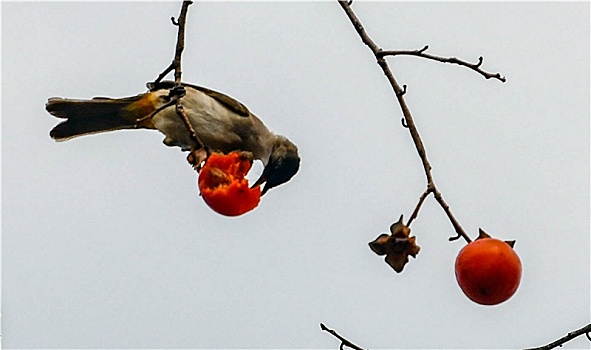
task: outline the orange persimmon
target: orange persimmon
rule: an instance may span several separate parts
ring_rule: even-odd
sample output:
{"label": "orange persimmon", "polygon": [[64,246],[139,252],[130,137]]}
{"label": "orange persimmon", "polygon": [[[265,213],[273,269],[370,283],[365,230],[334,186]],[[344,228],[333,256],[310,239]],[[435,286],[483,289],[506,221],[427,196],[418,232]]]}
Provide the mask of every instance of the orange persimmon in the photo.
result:
{"label": "orange persimmon", "polygon": [[476,303],[484,305],[496,305],[509,299],[517,290],[521,280],[522,268],[521,262],[513,247],[514,242],[506,242],[489,236],[481,230],[480,237],[467,245],[459,252],[455,264],[455,271],[457,282],[466,296]]}
{"label": "orange persimmon", "polygon": [[198,184],[202,197],[208,206],[220,214],[227,216],[236,216],[241,215],[255,208],[260,203],[261,190],[259,185],[251,189],[245,176],[251,168],[251,162],[249,158],[238,152],[232,152],[226,155],[219,153],[215,153],[211,154],[200,171],[198,179]]}

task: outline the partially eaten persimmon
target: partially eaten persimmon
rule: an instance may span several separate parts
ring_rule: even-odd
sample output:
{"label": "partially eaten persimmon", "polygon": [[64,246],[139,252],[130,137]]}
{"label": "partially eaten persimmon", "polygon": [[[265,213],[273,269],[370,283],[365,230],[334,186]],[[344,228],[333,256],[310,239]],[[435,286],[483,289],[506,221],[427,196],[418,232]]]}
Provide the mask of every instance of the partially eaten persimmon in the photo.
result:
{"label": "partially eaten persimmon", "polygon": [[260,203],[261,192],[260,185],[250,189],[248,181],[245,177],[252,165],[250,160],[245,154],[238,152],[232,152],[226,155],[219,153],[214,153],[209,156],[200,172],[198,179],[198,185],[202,196],[207,205],[220,214],[227,216],[238,216],[254,209]]}

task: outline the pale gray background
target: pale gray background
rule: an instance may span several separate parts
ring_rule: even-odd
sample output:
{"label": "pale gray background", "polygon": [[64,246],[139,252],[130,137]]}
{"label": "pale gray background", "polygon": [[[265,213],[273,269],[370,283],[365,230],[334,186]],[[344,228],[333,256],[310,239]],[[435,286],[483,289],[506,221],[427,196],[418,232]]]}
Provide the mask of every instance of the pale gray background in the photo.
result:
{"label": "pale gray background", "polygon": [[[431,53],[476,61],[479,55],[485,56],[484,68],[508,76],[507,84],[487,79],[465,68],[408,57],[388,59],[398,81],[409,86],[406,97],[427,148],[436,181],[459,221],[474,238],[479,226],[502,239],[514,239],[525,269],[521,286],[514,298],[496,307],[483,307],[468,301],[455,282],[453,263],[464,242],[447,242],[454,231],[442,211],[430,197],[412,227],[422,251],[399,276],[366,246],[402,214],[409,216],[425,186],[421,164],[406,129],[400,126],[400,109],[383,74],[337,3],[195,3],[189,10],[183,79],[228,93],[243,102],[273,130],[289,136],[299,147],[303,161],[300,172],[290,183],[272,190],[255,211],[238,218],[225,218],[211,211],[198,195],[196,176],[179,150],[161,145],[162,134],[148,131],[123,131],[55,143],[47,134],[58,121],[43,110],[48,97],[128,96],[144,91],[144,83],[154,79],[171,61],[177,32],[168,19],[179,14],[180,2],[159,3],[2,3],[2,273],[2,339],[6,348],[146,348],[338,348],[338,341],[318,328],[321,321],[364,347],[375,348],[515,348],[542,345],[590,322],[589,155],[589,3],[354,3],[355,10],[373,39],[385,49],[417,49],[429,43]],[[589,342],[582,336],[564,348],[589,348]]]}

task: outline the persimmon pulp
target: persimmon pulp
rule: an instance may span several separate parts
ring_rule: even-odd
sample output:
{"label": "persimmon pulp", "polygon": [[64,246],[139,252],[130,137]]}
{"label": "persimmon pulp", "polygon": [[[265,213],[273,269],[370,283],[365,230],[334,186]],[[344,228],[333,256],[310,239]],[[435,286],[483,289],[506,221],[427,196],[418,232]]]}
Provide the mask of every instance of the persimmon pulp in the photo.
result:
{"label": "persimmon pulp", "polygon": [[248,181],[245,177],[251,167],[251,163],[249,159],[238,152],[232,152],[226,155],[219,153],[214,153],[209,156],[199,174],[198,181],[198,185],[202,196],[207,205],[218,213],[227,216],[238,216],[252,210],[257,207],[260,201],[261,192],[260,185],[250,189]]}
{"label": "persimmon pulp", "polygon": [[457,282],[466,296],[476,303],[484,305],[496,305],[508,300],[516,292],[521,280],[522,266],[518,255],[508,243],[494,238],[480,238],[470,243],[463,248],[458,255],[455,264],[455,271]]}

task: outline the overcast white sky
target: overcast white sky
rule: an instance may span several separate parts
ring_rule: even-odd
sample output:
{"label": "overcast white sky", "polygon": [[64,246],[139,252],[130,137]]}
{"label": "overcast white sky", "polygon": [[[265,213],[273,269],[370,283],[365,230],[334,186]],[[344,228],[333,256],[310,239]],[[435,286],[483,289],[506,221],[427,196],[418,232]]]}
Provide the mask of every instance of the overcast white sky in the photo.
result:
{"label": "overcast white sky", "polygon": [[[179,14],[180,2],[138,3],[34,2],[2,3],[2,339],[4,348],[338,348],[338,340],[319,329],[320,321],[367,348],[519,348],[543,345],[590,322],[589,120],[589,3],[354,3],[353,7],[370,35],[383,49],[417,49],[430,44],[430,53],[474,61],[484,55],[484,69],[506,75],[507,83],[486,79],[465,68],[410,57],[388,58],[398,82],[409,85],[406,97],[426,147],[437,185],[466,231],[475,238],[479,227],[502,239],[514,239],[525,270],[519,291],[510,301],[495,307],[478,306],[467,299],[456,284],[453,263],[464,242],[447,242],[454,229],[430,196],[411,228],[422,251],[399,276],[366,246],[401,215],[409,216],[426,185],[421,164],[406,129],[400,126],[401,113],[385,77],[336,1],[316,3],[196,3],[189,8],[183,80],[225,92],[243,102],[273,130],[292,139],[300,148],[302,168],[292,181],[269,192],[256,210],[238,218],[223,217],[210,210],[198,195],[196,176],[179,149],[164,147],[161,134],[153,131],[120,131],[56,143],[47,134],[58,121],[43,110],[48,97],[132,96],[142,91],[171,61],[177,33],[169,18]],[[583,336],[563,348],[589,348],[589,343]]]}

